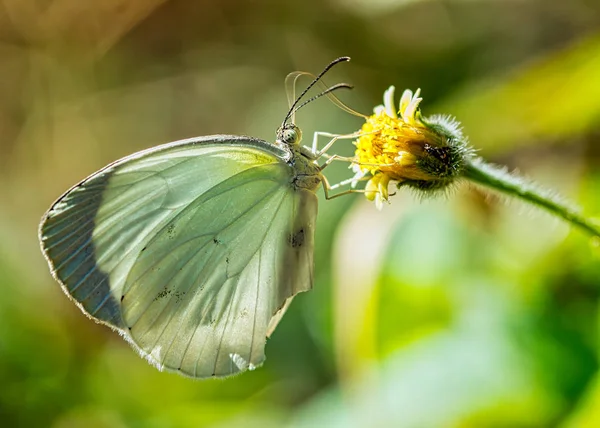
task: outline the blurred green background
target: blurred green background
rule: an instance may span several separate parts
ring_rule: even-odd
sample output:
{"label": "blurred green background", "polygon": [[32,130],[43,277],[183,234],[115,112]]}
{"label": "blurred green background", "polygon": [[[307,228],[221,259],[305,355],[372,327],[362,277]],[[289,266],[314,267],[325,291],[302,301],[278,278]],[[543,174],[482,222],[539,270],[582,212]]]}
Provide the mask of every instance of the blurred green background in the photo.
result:
{"label": "blurred green background", "polygon": [[[317,237],[315,290],[297,297],[267,346],[267,361],[263,368],[228,380],[194,381],[154,370],[113,332],[86,319],[52,280],[37,244],[37,222],[51,202],[74,183],[111,161],[135,151],[172,140],[216,133],[246,134],[271,140],[287,109],[283,77],[294,69],[317,73],[333,58],[349,54],[353,62],[335,67],[327,82],[348,81],[356,90],[339,94],[351,107],[368,114],[389,85],[423,89],[423,114],[444,113],[456,115],[482,156],[520,171],[578,202],[591,216],[600,214],[600,2],[596,0],[301,0],[210,1],[158,0],[2,0],[0,8],[0,423],[4,427],[331,427],[600,427],[600,381],[598,377],[598,305],[600,278],[600,251],[582,233],[519,202],[505,200],[465,185],[443,200],[423,201],[403,191],[381,213],[359,195],[321,202]],[[363,123],[322,99],[299,112],[297,120],[308,140],[315,130],[350,133]],[[332,182],[350,175],[340,164],[327,172]],[[337,152],[352,153],[351,143],[340,141]]]}

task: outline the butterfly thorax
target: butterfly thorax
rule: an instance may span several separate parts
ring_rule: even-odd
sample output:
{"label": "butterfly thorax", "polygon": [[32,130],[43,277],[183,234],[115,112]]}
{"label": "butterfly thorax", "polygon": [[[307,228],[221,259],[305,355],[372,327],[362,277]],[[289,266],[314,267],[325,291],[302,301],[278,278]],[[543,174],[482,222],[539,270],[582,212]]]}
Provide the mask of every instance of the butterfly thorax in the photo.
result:
{"label": "butterfly thorax", "polygon": [[302,136],[301,130],[295,124],[286,124],[278,129],[276,145],[284,146],[290,153],[288,164],[293,168],[292,185],[297,189],[303,189],[315,191],[322,181],[321,169],[315,161],[315,157],[311,151],[307,149],[303,149],[300,143]]}

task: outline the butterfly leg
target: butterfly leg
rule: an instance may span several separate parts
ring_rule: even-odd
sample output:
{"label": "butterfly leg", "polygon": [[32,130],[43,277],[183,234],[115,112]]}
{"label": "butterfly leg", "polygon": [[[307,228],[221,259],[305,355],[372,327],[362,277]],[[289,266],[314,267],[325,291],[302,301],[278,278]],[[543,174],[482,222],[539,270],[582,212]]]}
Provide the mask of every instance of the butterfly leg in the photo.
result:
{"label": "butterfly leg", "polygon": [[[325,196],[327,200],[334,199],[341,196],[353,193],[366,193],[366,189],[354,189],[358,182],[368,181],[373,177],[365,171],[357,173],[354,177],[341,181],[333,185],[331,185],[325,176],[321,174]],[[343,157],[338,155],[331,155],[323,154],[327,157],[327,161],[321,166],[321,170],[322,170],[335,160],[339,160],[352,163],[357,163],[354,158]],[[330,195],[330,191],[347,185],[351,185],[353,188],[334,195]],[[396,194],[395,192],[388,195],[392,196]]]}
{"label": "butterfly leg", "polygon": [[325,169],[328,166],[334,161],[342,161],[347,162],[352,164],[356,164],[357,162],[355,158],[338,155],[329,155],[325,153],[324,153],[320,155],[322,156],[320,157],[326,157],[327,160],[320,167],[321,170]]}
{"label": "butterfly leg", "polygon": [[391,163],[389,164],[380,164],[370,163],[358,162],[355,158],[351,157],[346,157],[338,155],[330,155],[326,153],[322,153],[320,157],[324,157],[328,160],[320,167],[322,170],[334,161],[342,161],[362,166],[371,166],[375,167],[390,166],[390,167],[395,165]]}
{"label": "butterfly leg", "polygon": [[353,188],[359,181],[366,181],[370,179],[372,177],[368,176],[363,176],[361,177],[353,177],[339,182],[330,186],[328,190],[334,190],[341,187],[348,185],[352,185]]}
{"label": "butterfly leg", "polygon": [[341,196],[353,193],[365,193],[365,189],[356,190],[358,189],[352,189],[333,195],[332,196],[329,192],[335,188],[339,187],[339,183],[333,186],[330,185],[326,177],[322,175],[323,188],[325,196],[326,199],[329,200],[334,199]]}
{"label": "butterfly leg", "polygon": [[[350,134],[334,134],[326,132],[320,132],[318,131],[313,134],[313,139],[311,151],[314,159],[319,159],[337,140],[344,139],[354,139],[361,135],[359,132],[354,133]],[[319,137],[326,137],[330,138],[329,142],[320,150],[318,148],[318,141]]]}

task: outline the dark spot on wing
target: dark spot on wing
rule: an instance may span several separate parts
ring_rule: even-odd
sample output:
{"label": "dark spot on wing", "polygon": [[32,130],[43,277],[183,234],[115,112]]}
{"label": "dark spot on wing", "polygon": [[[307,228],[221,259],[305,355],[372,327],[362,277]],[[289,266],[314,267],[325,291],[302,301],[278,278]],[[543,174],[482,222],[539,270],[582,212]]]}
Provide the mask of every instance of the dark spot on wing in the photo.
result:
{"label": "dark spot on wing", "polygon": [[154,301],[164,298],[171,294],[171,290],[166,287],[168,286],[165,286],[163,290],[159,292],[155,298],[154,297]]}
{"label": "dark spot on wing", "polygon": [[175,299],[175,303],[178,303],[182,301],[186,293],[185,291],[175,290],[175,291],[169,288],[165,285],[163,289],[158,293],[154,299],[154,301],[159,301],[157,300],[162,299],[172,295]]}
{"label": "dark spot on wing", "polygon": [[217,245],[221,244],[222,242],[221,240],[215,237],[213,239],[213,243]]}
{"label": "dark spot on wing", "polygon": [[305,236],[303,227],[299,231],[289,236],[288,239],[289,244],[294,248],[296,248],[301,247],[304,243]]}
{"label": "dark spot on wing", "polygon": [[122,295],[120,301],[122,302],[124,299],[125,295]]}
{"label": "dark spot on wing", "polygon": [[175,237],[175,225],[174,223],[170,223],[167,227],[167,228],[166,232],[169,239],[174,239]]}
{"label": "dark spot on wing", "polygon": [[183,299],[186,293],[185,291],[176,291],[174,294],[175,299],[175,303],[180,303]]}

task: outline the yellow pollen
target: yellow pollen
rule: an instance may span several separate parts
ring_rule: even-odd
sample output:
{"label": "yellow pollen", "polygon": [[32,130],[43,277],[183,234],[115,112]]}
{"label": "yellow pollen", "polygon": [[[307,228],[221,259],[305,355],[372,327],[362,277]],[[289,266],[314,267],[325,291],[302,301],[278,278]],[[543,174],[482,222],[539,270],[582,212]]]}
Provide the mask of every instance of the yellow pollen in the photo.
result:
{"label": "yellow pollen", "polygon": [[356,147],[355,158],[363,171],[367,171],[374,175],[378,173],[384,173],[391,180],[401,181],[406,179],[413,180],[423,180],[430,179],[429,175],[420,170],[416,164],[418,158],[423,154],[424,146],[430,137],[430,133],[417,119],[411,124],[406,123],[403,119],[390,117],[382,110],[369,117],[361,129],[361,135],[355,143]]}

